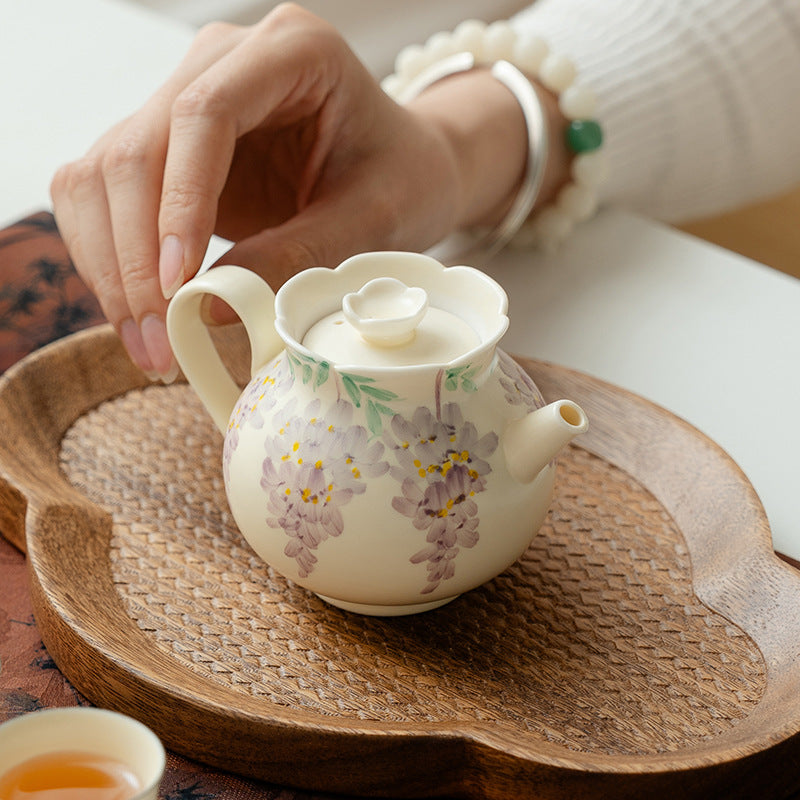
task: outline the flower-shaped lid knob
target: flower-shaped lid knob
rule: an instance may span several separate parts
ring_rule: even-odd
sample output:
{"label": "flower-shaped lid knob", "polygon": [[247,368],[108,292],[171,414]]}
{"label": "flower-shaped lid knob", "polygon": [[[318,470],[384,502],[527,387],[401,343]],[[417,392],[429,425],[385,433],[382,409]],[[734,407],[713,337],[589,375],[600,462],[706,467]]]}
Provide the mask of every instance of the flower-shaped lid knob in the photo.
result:
{"label": "flower-shaped lid knob", "polygon": [[381,277],[369,281],[357,292],[347,294],[343,299],[342,309],[344,317],[363,338],[366,342],[380,346],[397,346],[407,344],[414,339],[416,328],[422,320],[428,307],[428,296],[424,289],[417,287],[408,287],[399,280],[389,277]]}

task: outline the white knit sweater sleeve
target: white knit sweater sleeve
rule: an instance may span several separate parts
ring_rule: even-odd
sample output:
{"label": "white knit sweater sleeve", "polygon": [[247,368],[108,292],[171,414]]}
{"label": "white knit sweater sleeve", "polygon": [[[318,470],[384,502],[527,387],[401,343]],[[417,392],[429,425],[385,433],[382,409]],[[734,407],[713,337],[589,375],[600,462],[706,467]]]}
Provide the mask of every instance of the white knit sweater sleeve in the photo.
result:
{"label": "white knit sweater sleeve", "polygon": [[602,122],[611,170],[601,200],[623,205],[661,219],[677,221],[715,213],[782,191],[800,182],[800,2],[796,0],[539,0],[512,20],[517,29],[540,33],[556,52],[571,56],[578,66],[580,82],[593,88],[598,96],[597,118]]}

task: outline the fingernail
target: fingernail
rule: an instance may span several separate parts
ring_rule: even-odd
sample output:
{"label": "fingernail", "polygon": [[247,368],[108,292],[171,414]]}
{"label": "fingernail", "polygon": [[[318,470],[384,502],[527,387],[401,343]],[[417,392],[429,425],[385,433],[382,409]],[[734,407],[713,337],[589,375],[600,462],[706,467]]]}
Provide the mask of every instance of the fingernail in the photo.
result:
{"label": "fingernail", "polygon": [[165,322],[159,317],[151,314],[144,317],[141,324],[141,336],[152,365],[151,369],[156,371],[162,379],[170,374],[175,368],[175,363],[167,334]]}
{"label": "fingernail", "polygon": [[184,277],[183,262],[183,247],[179,238],[174,233],[165,237],[161,245],[159,261],[159,277],[163,295],[167,299],[171,299],[183,282]]}
{"label": "fingernail", "polygon": [[132,361],[144,372],[149,376],[155,372],[152,361],[151,361],[140,331],[133,318],[127,318],[119,325],[119,335]]}
{"label": "fingernail", "polygon": [[168,385],[174,383],[180,373],[180,369],[177,363],[173,363],[172,368],[166,373],[160,376],[160,379],[163,384]]}

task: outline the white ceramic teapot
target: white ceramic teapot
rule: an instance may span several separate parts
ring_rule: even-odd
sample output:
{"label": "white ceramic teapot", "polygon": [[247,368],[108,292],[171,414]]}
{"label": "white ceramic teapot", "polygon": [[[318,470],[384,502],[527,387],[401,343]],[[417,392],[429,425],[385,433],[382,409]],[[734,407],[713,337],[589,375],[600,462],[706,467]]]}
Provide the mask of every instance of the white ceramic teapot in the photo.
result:
{"label": "white ceramic teapot", "polygon": [[[588,426],[584,411],[566,399],[546,405],[529,376],[496,345],[508,327],[506,294],[496,282],[472,267],[448,267],[422,254],[388,252],[357,255],[333,270],[318,267],[297,274],[275,294],[261,278],[241,267],[218,267],[191,280],[173,297],[166,320],[178,363],[224,435],[223,470],[229,504],[237,525],[254,550],[278,571],[338,607],[367,614],[400,615],[436,608],[499,574],[525,551],[550,506],[557,451]],[[225,368],[200,317],[201,302],[207,294],[219,296],[237,311],[251,343],[252,377],[242,394]]]}

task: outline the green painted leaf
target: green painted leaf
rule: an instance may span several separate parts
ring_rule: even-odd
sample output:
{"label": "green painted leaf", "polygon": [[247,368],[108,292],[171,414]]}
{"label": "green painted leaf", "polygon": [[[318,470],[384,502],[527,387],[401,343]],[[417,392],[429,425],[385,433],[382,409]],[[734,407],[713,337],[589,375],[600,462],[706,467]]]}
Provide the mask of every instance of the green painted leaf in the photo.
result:
{"label": "green painted leaf", "polygon": [[312,367],[308,364],[302,364],[302,380],[305,385],[310,382],[312,378],[313,374]]}
{"label": "green painted leaf", "polygon": [[315,387],[320,386],[326,382],[329,376],[329,364],[323,360],[319,365],[315,382]]}
{"label": "green painted leaf", "polygon": [[342,380],[343,384],[354,405],[357,407],[361,407],[361,393],[359,387],[350,375],[342,374]]}
{"label": "green painted leaf", "polygon": [[395,410],[387,406],[377,402],[373,403],[377,409],[381,414],[392,417],[397,413]]}
{"label": "green painted leaf", "polygon": [[380,435],[382,431],[382,422],[380,413],[375,403],[371,400],[369,400],[365,410],[366,421],[369,429],[373,435]]}
{"label": "green painted leaf", "polygon": [[461,386],[462,390],[469,392],[476,391],[477,387],[472,380],[479,370],[478,366],[462,365],[462,366],[450,369],[445,372],[445,380],[444,385],[446,390],[455,391]]}
{"label": "green painted leaf", "polygon": [[386,401],[397,400],[398,395],[388,390],[368,385],[362,385],[360,390],[364,393],[377,400]]}

